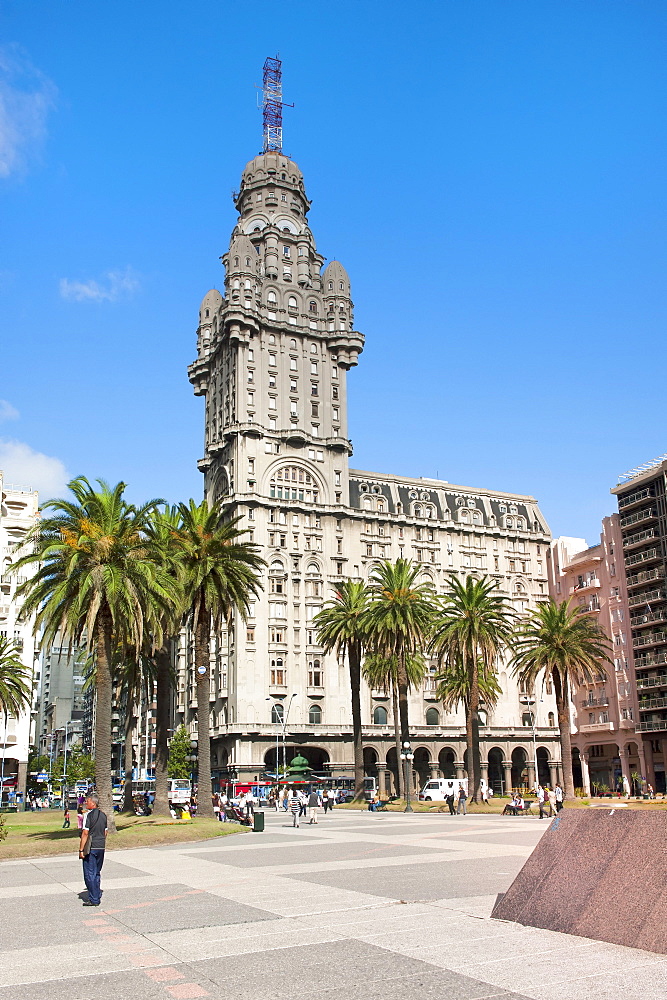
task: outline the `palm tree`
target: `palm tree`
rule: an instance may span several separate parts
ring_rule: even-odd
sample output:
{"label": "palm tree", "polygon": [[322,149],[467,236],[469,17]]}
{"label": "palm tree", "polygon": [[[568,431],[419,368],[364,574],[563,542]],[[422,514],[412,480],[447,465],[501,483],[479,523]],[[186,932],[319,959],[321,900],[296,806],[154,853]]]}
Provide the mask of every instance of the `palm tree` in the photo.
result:
{"label": "palm tree", "polygon": [[355,780],[355,799],[364,798],[364,769],[360,696],[362,655],[364,646],[364,628],[363,623],[368,603],[368,592],[363,582],[347,579],[337,587],[334,598],[326,604],[313,620],[313,624],[317,630],[318,640],[327,654],[335,649],[339,657],[347,656],[351,689],[352,722]]}
{"label": "palm tree", "polygon": [[194,500],[179,505],[180,527],[174,535],[182,568],[184,592],[194,634],[194,661],[196,669],[198,734],[198,769],[199,789],[198,814],[213,817],[211,789],[210,736],[210,639],[212,628],[218,629],[224,621],[231,628],[234,610],[238,612],[242,620],[246,618],[250,598],[258,593],[260,586],[258,571],[267,564],[258,554],[257,546],[239,540],[245,532],[237,528],[240,517],[228,519],[223,501],[219,499],[210,504],[206,499],[197,505]]}
{"label": "palm tree", "polygon": [[151,628],[151,656],[154,666],[156,702],[155,753],[155,798],[152,812],[157,816],[169,816],[169,778],[168,771],[169,749],[169,726],[171,719],[171,698],[175,677],[173,662],[185,608],[182,587],[182,568],[179,561],[181,550],[178,540],[180,514],[177,506],[168,506],[153,511],[149,521],[148,529],[151,540],[162,560],[166,570],[173,578],[178,589],[179,600],[174,606],[166,610],[156,628]]}
{"label": "palm tree", "polygon": [[472,777],[472,800],[478,801],[481,776],[478,730],[478,714],[480,699],[480,665],[485,686],[495,671],[495,663],[498,656],[511,640],[514,624],[514,612],[506,600],[497,590],[496,582],[485,576],[481,580],[468,575],[463,581],[451,574],[448,591],[442,596],[442,606],[434,626],[429,648],[444,668],[443,674],[464,671],[466,678],[464,686],[467,692],[466,735],[469,777]]}
{"label": "palm tree", "polygon": [[[466,727],[470,711],[470,676],[461,659],[449,662],[444,670],[436,675],[436,695],[443,705],[445,711],[450,712],[456,709],[459,705],[463,705],[466,721]],[[490,672],[486,670],[483,661],[479,661],[478,669],[479,703],[487,709],[494,708],[502,691],[494,669]],[[479,744],[479,719],[472,719],[474,743]]]}
{"label": "palm tree", "polygon": [[[387,657],[383,655],[370,653],[365,659],[362,670],[364,678],[372,690],[391,692],[397,766],[398,797],[405,796],[404,775],[400,762],[402,748],[398,693],[398,661],[396,656]],[[405,657],[405,667],[409,691],[422,683],[426,672],[426,664],[423,656],[416,654]]]}
{"label": "palm tree", "polygon": [[132,774],[133,770],[133,735],[137,720],[137,711],[142,699],[146,705],[151,702],[155,681],[155,668],[150,656],[141,653],[137,655],[135,650],[129,649],[125,655],[120,651],[115,665],[116,683],[118,698],[117,703],[125,702],[124,749],[124,784],[123,811],[134,815],[133,788]]}
{"label": "palm tree", "polygon": [[544,671],[544,680],[552,680],[556,701],[560,734],[565,799],[575,796],[572,770],[570,712],[570,687],[579,683],[593,684],[600,675],[606,675],[605,662],[611,662],[609,640],[599,627],[594,614],[581,607],[572,605],[570,601],[556,602],[551,599],[540,603],[518,630],[514,645],[513,671],[528,687],[533,688],[539,675]]}
{"label": "palm tree", "polygon": [[409,683],[407,668],[408,661],[421,654],[426,644],[435,611],[435,596],[432,584],[428,582],[417,583],[420,567],[400,557],[396,562],[384,561],[372,571],[369,590],[370,600],[365,619],[369,648],[373,654],[395,661],[401,741],[409,741],[408,695]]}
{"label": "palm tree", "polygon": [[13,640],[0,635],[0,710],[4,715],[6,720],[9,715],[18,717],[23,710],[30,706],[32,696],[29,673],[25,665],[21,660],[19,648]]}
{"label": "palm tree", "polygon": [[154,500],[137,508],[123,500],[125,484],[121,482],[112,488],[104,480],[97,480],[100,489],[94,489],[85,477],[78,477],[68,484],[74,499],[54,499],[45,504],[42,509],[54,512],[37,523],[28,536],[33,550],[16,563],[16,568],[36,563],[35,574],[18,588],[17,593],[23,600],[26,617],[35,613],[35,631],[42,631],[42,643],[50,644],[59,632],[72,643],[79,643],[85,634],[89,650],[94,651],[96,702],[95,744],[96,783],[102,807],[107,814],[110,832],[116,832],[113,817],[111,765],[112,654],[120,644],[142,648],[146,620],[155,616],[156,609],[167,609],[175,603],[175,588],[155,557],[145,531],[150,513],[161,501]]}

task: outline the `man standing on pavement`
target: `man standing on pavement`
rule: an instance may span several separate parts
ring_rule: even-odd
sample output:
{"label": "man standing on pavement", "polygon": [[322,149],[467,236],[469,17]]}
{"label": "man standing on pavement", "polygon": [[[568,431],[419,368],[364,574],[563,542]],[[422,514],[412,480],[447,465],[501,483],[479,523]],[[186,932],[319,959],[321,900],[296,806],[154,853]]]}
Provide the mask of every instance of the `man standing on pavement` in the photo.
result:
{"label": "man standing on pavement", "polygon": [[84,880],[88,893],[88,901],[84,902],[83,906],[99,906],[101,901],[101,889],[100,885],[101,871],[103,865],[107,832],[107,815],[99,809],[99,797],[97,793],[91,791],[86,798],[86,806],[88,811],[85,817],[79,847],[79,856],[83,863],[83,872]]}

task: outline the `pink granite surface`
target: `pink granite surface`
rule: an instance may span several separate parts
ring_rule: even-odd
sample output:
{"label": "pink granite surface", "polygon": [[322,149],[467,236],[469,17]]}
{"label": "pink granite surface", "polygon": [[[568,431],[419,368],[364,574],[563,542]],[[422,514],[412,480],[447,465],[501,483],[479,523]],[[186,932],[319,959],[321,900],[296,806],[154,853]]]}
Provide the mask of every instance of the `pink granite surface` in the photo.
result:
{"label": "pink granite surface", "polygon": [[641,811],[615,808],[608,809],[564,810],[555,818],[507,892],[495,905],[492,917],[627,946],[667,954],[667,811]]}

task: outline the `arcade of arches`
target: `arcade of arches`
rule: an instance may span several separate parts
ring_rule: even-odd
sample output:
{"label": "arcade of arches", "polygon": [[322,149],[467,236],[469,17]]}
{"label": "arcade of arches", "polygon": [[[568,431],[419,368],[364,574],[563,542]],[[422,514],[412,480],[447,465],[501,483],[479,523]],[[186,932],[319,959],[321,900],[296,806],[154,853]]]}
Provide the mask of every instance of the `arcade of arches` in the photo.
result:
{"label": "arcade of arches", "polygon": [[645,784],[649,783],[657,793],[667,792],[663,759],[656,760],[657,755],[661,753],[661,740],[631,740],[626,743],[587,743],[584,747],[573,746],[572,753],[574,788],[581,788],[586,795],[613,792],[640,794]]}

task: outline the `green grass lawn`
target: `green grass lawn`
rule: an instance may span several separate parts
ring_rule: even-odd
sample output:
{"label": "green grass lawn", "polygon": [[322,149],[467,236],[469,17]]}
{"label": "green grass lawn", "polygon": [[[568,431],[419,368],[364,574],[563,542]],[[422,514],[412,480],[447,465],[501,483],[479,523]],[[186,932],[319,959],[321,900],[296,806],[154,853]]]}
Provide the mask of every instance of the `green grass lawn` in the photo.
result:
{"label": "green grass lawn", "polygon": [[[50,856],[62,854],[77,854],[79,835],[76,825],[76,812],[72,812],[72,827],[68,830],[62,830],[63,814],[58,810],[4,814],[4,818],[8,836],[0,845],[0,860]],[[107,845],[109,849],[133,848],[196,841],[246,832],[248,828],[232,823],[221,823],[215,819],[197,818],[187,821],[163,818],[122,816],[116,815],[116,822],[118,833],[108,838]]]}

